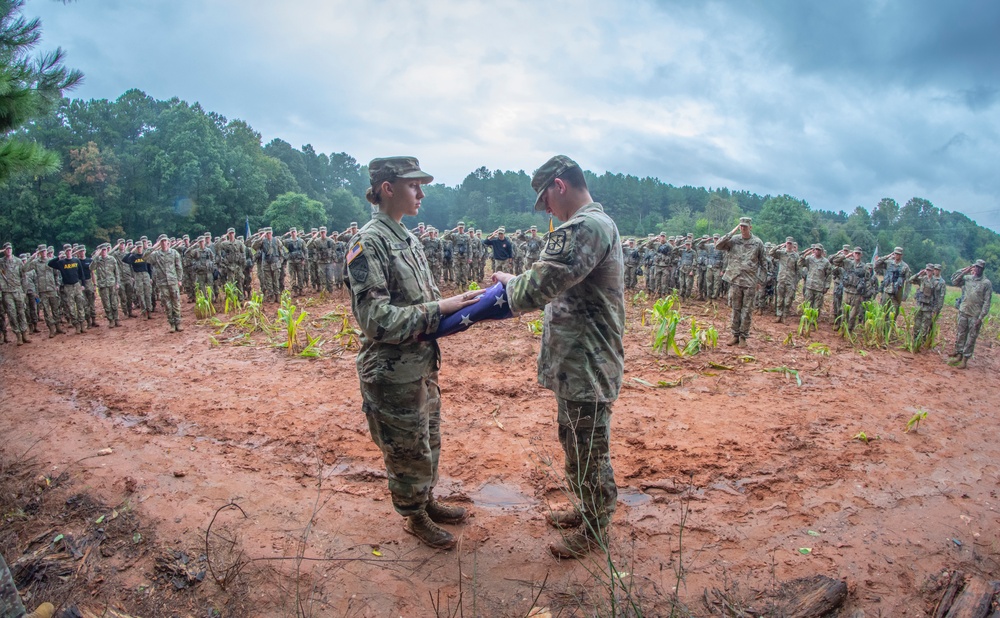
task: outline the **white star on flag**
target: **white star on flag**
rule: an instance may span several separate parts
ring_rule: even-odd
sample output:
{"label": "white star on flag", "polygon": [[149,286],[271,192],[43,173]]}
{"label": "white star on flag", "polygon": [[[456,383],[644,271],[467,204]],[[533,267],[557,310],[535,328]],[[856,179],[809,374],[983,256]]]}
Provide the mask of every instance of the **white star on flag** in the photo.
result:
{"label": "white star on flag", "polygon": [[503,295],[499,295],[496,297],[496,301],[495,306],[502,308],[503,308],[506,303],[506,300]]}
{"label": "white star on flag", "polygon": [[469,315],[462,315],[462,317],[461,322],[462,326],[469,326],[474,323],[473,322],[470,318],[469,320]]}

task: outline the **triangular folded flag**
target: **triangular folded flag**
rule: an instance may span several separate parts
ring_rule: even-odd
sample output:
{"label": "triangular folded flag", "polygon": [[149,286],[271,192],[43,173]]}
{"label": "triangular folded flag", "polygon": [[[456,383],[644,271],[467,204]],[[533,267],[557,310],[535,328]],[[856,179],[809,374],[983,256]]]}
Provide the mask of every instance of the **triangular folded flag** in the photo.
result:
{"label": "triangular folded flag", "polygon": [[432,334],[419,336],[423,340],[436,339],[464,331],[476,323],[487,320],[499,320],[513,317],[504,286],[499,282],[484,291],[477,302],[441,319],[438,330]]}

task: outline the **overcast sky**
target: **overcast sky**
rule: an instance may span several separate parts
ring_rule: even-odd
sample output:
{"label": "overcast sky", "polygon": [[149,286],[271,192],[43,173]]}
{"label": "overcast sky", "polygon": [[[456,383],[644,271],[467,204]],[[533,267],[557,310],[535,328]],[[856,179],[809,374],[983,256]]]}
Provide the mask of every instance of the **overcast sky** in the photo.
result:
{"label": "overcast sky", "polygon": [[28,0],[24,14],[42,18],[42,51],[61,46],[67,53],[66,65],[84,71],[86,80],[70,97],[115,99],[132,87],[159,99],[177,97],[250,124],[268,141],[278,137],[298,148],[310,142],[318,152],[346,152],[364,163],[376,156],[412,154],[441,182],[456,186],[476,167],[532,171],[554,153],[569,154],[588,170],[657,177],[672,184],[729,188],[805,199],[814,208],[849,211],[860,205],[870,210],[884,196],[903,204],[916,195],[1000,231],[1000,1],[895,0],[663,2],[640,0],[577,2],[526,1],[218,0]]}

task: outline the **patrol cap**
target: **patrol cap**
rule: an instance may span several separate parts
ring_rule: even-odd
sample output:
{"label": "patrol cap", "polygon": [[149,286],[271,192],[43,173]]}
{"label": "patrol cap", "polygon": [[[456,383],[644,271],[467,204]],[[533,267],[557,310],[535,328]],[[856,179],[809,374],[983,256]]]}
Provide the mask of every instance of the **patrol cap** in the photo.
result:
{"label": "patrol cap", "polygon": [[290,232],[294,232],[298,233],[297,227],[293,226],[291,227],[290,227],[288,231]]}
{"label": "patrol cap", "polygon": [[505,227],[501,226],[498,230],[499,233],[505,233]]}
{"label": "patrol cap", "polygon": [[142,241],[147,241],[148,239],[149,238],[145,235],[142,235],[139,240]]}
{"label": "patrol cap", "polygon": [[36,247],[36,251],[39,250],[46,250],[47,248],[48,247],[44,244],[40,244]]}
{"label": "patrol cap", "polygon": [[854,253],[862,253],[862,248],[858,246],[855,246],[853,250]]}
{"label": "patrol cap", "polygon": [[318,231],[327,231],[327,230],[326,226],[320,226],[318,229]]}
{"label": "patrol cap", "polygon": [[981,268],[985,268],[985,261],[982,259],[977,259],[974,265]]}
{"label": "patrol cap", "polygon": [[462,221],[458,221],[457,224],[458,227],[464,227],[465,225],[466,224]]}
{"label": "patrol cap", "polygon": [[52,246],[48,246],[47,248],[46,246],[46,251],[49,252],[54,252],[54,247]]}
{"label": "patrol cap", "polygon": [[227,229],[226,234],[233,233],[235,234],[235,229],[231,227]]}
{"label": "patrol cap", "polygon": [[190,238],[188,234],[184,234],[182,237],[182,239],[190,240]]}
{"label": "patrol cap", "polygon": [[786,243],[790,243],[795,242],[794,238],[790,236],[788,236],[785,241]]}
{"label": "patrol cap", "polygon": [[415,157],[397,156],[398,157],[379,158],[373,159],[369,164],[370,183],[373,188],[378,187],[383,182],[387,181],[391,182],[397,179],[418,179],[423,184],[433,182],[433,177],[420,169],[419,162]]}
{"label": "patrol cap", "polygon": [[116,244],[123,243],[125,242],[125,239],[121,238],[119,238],[116,240]]}
{"label": "patrol cap", "polygon": [[898,246],[894,248],[893,253],[902,255],[903,253],[903,248]]}
{"label": "patrol cap", "polygon": [[542,197],[544,192],[553,182],[557,177],[574,167],[579,167],[577,163],[567,156],[563,155],[556,155],[550,159],[534,172],[531,182],[532,189],[536,191],[536,201],[534,205],[534,210],[539,211],[544,211],[545,207]]}
{"label": "patrol cap", "polygon": [[531,225],[533,226],[530,226],[529,230],[537,231],[537,226],[535,225]]}
{"label": "patrol cap", "polygon": [[815,248],[822,250],[825,250],[823,245],[821,244],[823,243],[816,243]]}
{"label": "patrol cap", "polygon": [[2,245],[2,249],[12,248],[12,244],[10,242],[6,242]]}
{"label": "patrol cap", "polygon": [[169,240],[168,236],[165,234],[160,234],[157,238],[156,243],[158,243],[165,240]]}
{"label": "patrol cap", "polygon": [[261,232],[266,233],[270,232],[273,233],[272,228],[270,227],[265,227],[261,229]]}
{"label": "patrol cap", "polygon": [[933,269],[933,266],[935,266],[931,263],[927,263],[925,267],[925,269]]}
{"label": "patrol cap", "polygon": [[934,270],[941,270],[942,268],[941,264],[934,264],[933,267]]}
{"label": "patrol cap", "polygon": [[717,233],[713,234],[713,239],[717,239],[721,236]]}
{"label": "patrol cap", "polygon": [[63,250],[72,249],[73,247],[74,246],[68,243],[67,243],[62,246],[62,248]]}
{"label": "patrol cap", "polygon": [[739,225],[742,226],[747,225],[745,226],[749,226],[753,223],[751,217],[741,217],[739,221]]}
{"label": "patrol cap", "polygon": [[850,245],[846,244],[845,244],[842,246],[842,250],[847,251],[851,250],[850,249]]}
{"label": "patrol cap", "polygon": [[351,221],[349,227],[357,227],[357,222],[355,222]]}

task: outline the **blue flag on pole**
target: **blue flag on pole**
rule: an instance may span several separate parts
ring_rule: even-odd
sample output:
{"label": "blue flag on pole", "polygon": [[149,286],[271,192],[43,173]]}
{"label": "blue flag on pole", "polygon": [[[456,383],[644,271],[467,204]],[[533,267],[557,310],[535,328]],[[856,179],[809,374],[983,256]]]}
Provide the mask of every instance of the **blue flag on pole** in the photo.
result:
{"label": "blue flag on pole", "polygon": [[477,302],[441,319],[438,330],[433,334],[420,336],[422,340],[436,339],[464,331],[476,323],[487,320],[499,320],[514,317],[509,305],[505,288],[501,283],[497,283],[484,291]]}
{"label": "blue flag on pole", "polygon": [[245,233],[244,237],[245,239],[249,239],[251,235],[248,216],[246,216],[245,225]]}

